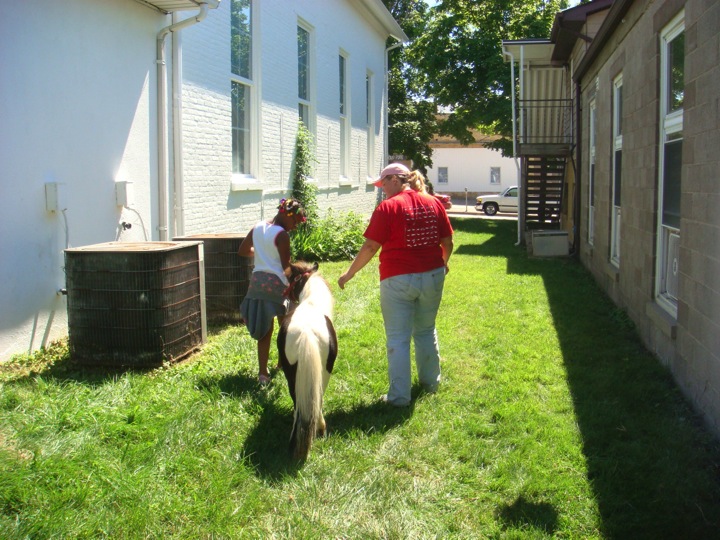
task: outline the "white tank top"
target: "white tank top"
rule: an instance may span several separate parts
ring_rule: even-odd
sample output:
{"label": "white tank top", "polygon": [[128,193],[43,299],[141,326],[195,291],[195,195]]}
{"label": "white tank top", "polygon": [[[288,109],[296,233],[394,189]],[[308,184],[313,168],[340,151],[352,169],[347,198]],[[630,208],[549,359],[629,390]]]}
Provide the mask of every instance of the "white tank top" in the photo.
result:
{"label": "white tank top", "polygon": [[281,226],[262,221],[257,224],[253,230],[254,264],[254,272],[260,271],[274,274],[280,278],[285,285],[290,284],[284,273],[280,260],[280,257],[275,243],[277,235],[284,230]]}

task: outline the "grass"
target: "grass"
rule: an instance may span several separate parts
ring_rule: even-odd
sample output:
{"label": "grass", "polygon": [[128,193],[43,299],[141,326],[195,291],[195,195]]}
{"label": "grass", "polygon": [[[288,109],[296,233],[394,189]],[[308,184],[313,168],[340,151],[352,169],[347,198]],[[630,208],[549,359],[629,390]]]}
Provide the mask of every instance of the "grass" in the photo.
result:
{"label": "grass", "polygon": [[456,243],[438,323],[443,363],[443,383],[438,394],[428,396],[415,387],[412,407],[397,410],[377,403],[387,384],[376,259],[340,292],[334,283],[348,263],[323,263],[320,269],[334,287],[340,353],[324,404],[331,435],[315,444],[306,464],[293,463],[286,456],[292,405],[281,374],[267,389],[257,387],[255,345],[242,327],[214,328],[204,349],[183,362],[144,372],[81,368],[73,364],[62,342],[34,356],[19,357],[0,367],[0,538],[529,538],[716,538],[720,536],[720,450],[680,395],[667,371],[642,347],[630,323],[602,293],[578,263],[568,259],[532,259],[514,245],[514,222],[456,219]]}

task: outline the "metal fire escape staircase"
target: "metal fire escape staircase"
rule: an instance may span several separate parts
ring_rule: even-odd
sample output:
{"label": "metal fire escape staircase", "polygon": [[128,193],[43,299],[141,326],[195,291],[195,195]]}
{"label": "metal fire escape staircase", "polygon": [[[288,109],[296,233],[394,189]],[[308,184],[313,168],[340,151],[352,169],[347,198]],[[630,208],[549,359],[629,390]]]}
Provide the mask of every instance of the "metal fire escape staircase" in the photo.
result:
{"label": "metal fire escape staircase", "polygon": [[[525,222],[524,229],[560,229],[565,187],[565,170],[567,159],[571,152],[573,115],[572,100],[554,97],[563,94],[563,70],[556,68],[546,68],[525,76],[525,93],[533,98],[519,100],[521,130],[519,134],[519,155],[523,158],[522,167],[523,184],[522,189]],[[534,84],[528,88],[528,78]]]}
{"label": "metal fire escape staircase", "polygon": [[510,58],[512,69],[517,61],[520,69],[517,107],[514,106],[515,146],[515,157],[520,159],[520,195],[519,232],[534,229],[560,229],[562,225],[564,202],[566,195],[566,167],[572,151],[574,119],[571,87],[565,68],[552,65],[551,58],[553,44],[546,40],[503,42],[505,54]]}

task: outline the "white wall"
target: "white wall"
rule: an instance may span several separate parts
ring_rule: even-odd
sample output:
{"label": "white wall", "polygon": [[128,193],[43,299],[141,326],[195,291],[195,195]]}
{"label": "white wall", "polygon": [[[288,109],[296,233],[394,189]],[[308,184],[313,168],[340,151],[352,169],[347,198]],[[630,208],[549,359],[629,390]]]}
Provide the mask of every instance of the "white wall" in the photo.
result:
{"label": "white wall", "polygon": [[[67,333],[66,298],[56,292],[65,286],[63,249],[104,242],[158,239],[156,35],[172,18],[132,0],[29,0],[20,2],[2,2],[0,27],[0,210],[4,225],[0,230],[0,275],[5,285],[0,291],[0,362],[17,353],[30,352]],[[182,163],[185,192],[185,231],[175,231],[172,130],[168,133],[170,167],[168,192],[170,207],[169,235],[231,231],[244,232],[258,219],[273,214],[279,198],[289,192],[297,113],[297,55],[296,28],[299,18],[314,27],[314,82],[318,165],[315,174],[320,189],[318,201],[322,209],[353,210],[369,214],[377,199],[377,190],[366,182],[382,168],[385,32],[364,19],[353,0],[255,1],[258,42],[256,84],[260,99],[257,112],[259,151],[255,175],[263,190],[231,192],[230,40],[229,1],[224,1],[201,22],[167,38],[168,92],[172,93],[172,39],[181,53],[183,84],[175,90],[182,96]],[[341,49],[348,53],[352,133],[350,165],[352,186],[338,186],[338,55]],[[365,120],[365,73],[374,72],[374,164],[368,168]],[[45,209],[45,182],[60,182],[65,212],[48,213]],[[127,210],[115,204],[115,182],[121,180],[133,182],[135,203]],[[177,14],[181,20],[197,12]],[[121,222],[133,225],[122,231]]]}
{"label": "white wall", "polygon": [[[319,188],[318,202],[322,209],[351,210],[369,213],[374,207],[377,197],[376,189],[367,183],[368,176],[374,177],[382,167],[384,124],[384,34],[361,16],[350,0],[302,2],[291,0],[275,0],[271,2],[254,1],[254,35],[255,53],[254,90],[259,96],[255,137],[262,145],[252,175],[261,188],[248,191],[230,191],[232,171],[230,96],[230,2],[223,2],[202,24],[183,30],[183,119],[185,202],[185,234],[228,231],[245,232],[257,220],[274,214],[277,201],[290,191],[297,121],[297,24],[300,19],[312,28],[312,85],[314,96],[316,159],[314,177]],[[341,49],[348,54],[349,103],[352,128],[349,166],[352,185],[340,188],[338,56]],[[374,116],[374,164],[368,171],[366,115],[365,111],[365,76],[368,71],[373,72]]]}
{"label": "white wall", "polygon": [[[466,147],[462,148],[435,148],[432,155],[433,165],[428,171],[428,178],[439,193],[464,193],[465,189],[470,193],[497,193],[510,186],[517,185],[517,169],[513,158],[503,157],[500,152],[484,148]],[[490,167],[501,167],[501,184],[490,184]],[[448,184],[438,184],[438,171],[440,167],[448,167]]]}
{"label": "white wall", "polygon": [[[0,229],[1,262],[0,278],[6,285],[0,289],[0,361],[14,353],[31,351],[66,332],[66,300],[55,292],[65,286],[63,248],[115,240],[120,220],[134,224],[128,233],[141,233],[136,214],[123,214],[115,202],[114,182],[119,179],[135,181],[137,208],[149,227],[153,221],[154,182],[156,165],[154,113],[155,34],[167,18],[131,0],[36,0],[20,2],[3,2],[0,25],[0,211],[4,224]],[[59,182],[66,213],[50,213],[45,210],[44,183]]]}

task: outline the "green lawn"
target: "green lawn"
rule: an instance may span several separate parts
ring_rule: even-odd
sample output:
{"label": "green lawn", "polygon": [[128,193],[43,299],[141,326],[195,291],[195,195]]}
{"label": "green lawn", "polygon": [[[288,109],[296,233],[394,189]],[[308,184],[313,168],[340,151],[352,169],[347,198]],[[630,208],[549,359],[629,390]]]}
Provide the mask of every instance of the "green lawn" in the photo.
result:
{"label": "green lawn", "polygon": [[341,349],[324,403],[330,436],[315,443],[306,464],[289,461],[286,446],[291,427],[291,402],[282,373],[265,390],[257,386],[255,344],[242,327],[214,328],[204,349],[181,363],[146,372],[80,368],[72,363],[62,342],[32,357],[19,357],[0,367],[0,538],[560,538],[720,538],[720,451],[671,381],[671,377],[642,346],[626,316],[605,297],[578,263],[569,259],[532,259],[515,246],[515,222],[455,218],[456,243],[438,323],[443,361],[443,383],[437,395],[425,395],[416,387],[412,407],[397,410],[377,402],[387,385],[376,259],[340,292],[335,282],[348,263],[320,264],[336,296],[336,324]]}

